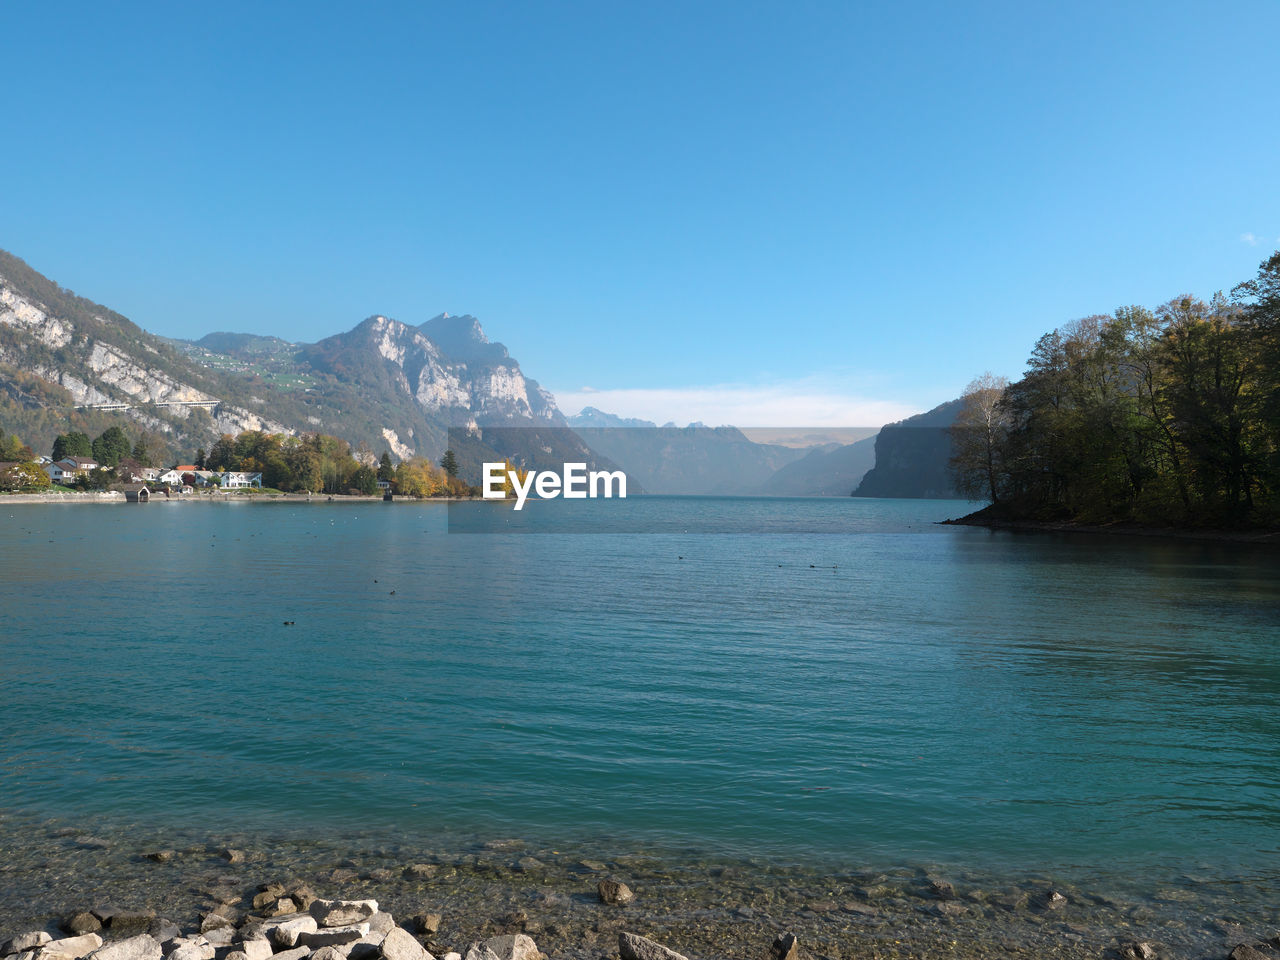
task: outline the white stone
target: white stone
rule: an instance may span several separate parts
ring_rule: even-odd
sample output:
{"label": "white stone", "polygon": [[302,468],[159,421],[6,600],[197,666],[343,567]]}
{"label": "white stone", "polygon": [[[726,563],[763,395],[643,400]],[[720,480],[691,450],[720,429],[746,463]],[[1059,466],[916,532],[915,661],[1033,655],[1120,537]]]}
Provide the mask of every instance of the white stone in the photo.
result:
{"label": "white stone", "polygon": [[90,954],[91,960],[161,960],[163,953],[160,943],[148,934],[140,934],[136,936],[108,943]]}
{"label": "white stone", "polygon": [[381,945],[381,953],[385,960],[434,960],[433,956],[410,934],[398,926],[387,934]]}
{"label": "white stone", "polygon": [[103,946],[103,939],[96,933],[89,933],[78,936],[49,941],[41,947],[40,956],[44,957],[53,954],[61,954],[76,958],[84,957]]}

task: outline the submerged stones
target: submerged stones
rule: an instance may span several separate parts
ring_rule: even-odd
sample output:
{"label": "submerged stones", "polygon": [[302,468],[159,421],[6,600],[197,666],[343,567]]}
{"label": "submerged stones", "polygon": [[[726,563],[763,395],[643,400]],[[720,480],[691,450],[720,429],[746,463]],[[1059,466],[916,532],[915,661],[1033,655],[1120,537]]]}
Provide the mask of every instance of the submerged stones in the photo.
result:
{"label": "submerged stones", "polygon": [[624,883],[612,878],[607,878],[600,881],[597,885],[597,895],[602,903],[616,905],[627,903],[634,899],[634,892]]}
{"label": "submerged stones", "polygon": [[66,919],[61,923],[61,928],[68,933],[75,935],[80,935],[99,931],[102,927],[101,921],[90,911],[79,911]]}
{"label": "submerged stones", "polygon": [[541,955],[534,941],[529,936],[522,934],[496,936],[471,945],[464,956],[464,960],[540,960]]}

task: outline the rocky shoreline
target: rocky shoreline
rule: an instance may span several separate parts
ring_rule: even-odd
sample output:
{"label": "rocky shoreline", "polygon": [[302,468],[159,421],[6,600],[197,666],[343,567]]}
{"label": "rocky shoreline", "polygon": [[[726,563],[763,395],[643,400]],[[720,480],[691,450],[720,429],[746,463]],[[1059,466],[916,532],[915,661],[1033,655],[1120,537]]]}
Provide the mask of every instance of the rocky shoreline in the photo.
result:
{"label": "rocky shoreline", "polygon": [[1227,543],[1280,544],[1280,529],[1268,528],[1245,530],[1215,529],[1190,529],[1140,524],[1132,521],[1119,521],[1107,524],[1090,524],[1067,521],[1045,521],[1021,520],[990,516],[986,508],[967,516],[939,521],[941,525],[971,526],[1014,532],[1100,534]]}
{"label": "rocky shoreline", "polygon": [[569,960],[668,960],[736,957],[763,960],[848,960],[854,958],[1116,957],[1125,960],[1277,960],[1280,914],[1266,888],[1187,877],[1157,885],[1145,895],[1037,876],[1019,879],[927,868],[822,872],[758,862],[670,861],[639,854],[596,860],[513,841],[492,841],[461,853],[383,848],[341,858],[337,842],[303,852],[296,845],[225,847],[214,844],[134,849],[91,835],[52,831],[35,850],[18,850],[9,841],[0,871],[0,957],[24,960],[534,960],[538,954]]}

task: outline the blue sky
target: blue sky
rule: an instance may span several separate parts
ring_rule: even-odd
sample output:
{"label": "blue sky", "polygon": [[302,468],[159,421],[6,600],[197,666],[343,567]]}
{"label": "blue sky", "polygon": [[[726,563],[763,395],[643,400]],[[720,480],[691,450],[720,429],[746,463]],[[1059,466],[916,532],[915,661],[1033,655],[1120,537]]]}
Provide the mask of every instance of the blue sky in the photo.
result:
{"label": "blue sky", "polygon": [[583,400],[626,415],[675,420],[876,423],[950,399],[984,369],[1015,377],[1038,335],[1070,319],[1132,303],[1155,305],[1185,291],[1205,296],[1249,277],[1280,241],[1280,123],[1275,74],[1279,3],[650,3],[301,4],[7,4],[0,8],[0,52],[5,84],[1,244],[52,278],[161,334],[194,337],[224,329],[315,341],[379,312],[416,324],[441,311],[473,313],[573,413]]}

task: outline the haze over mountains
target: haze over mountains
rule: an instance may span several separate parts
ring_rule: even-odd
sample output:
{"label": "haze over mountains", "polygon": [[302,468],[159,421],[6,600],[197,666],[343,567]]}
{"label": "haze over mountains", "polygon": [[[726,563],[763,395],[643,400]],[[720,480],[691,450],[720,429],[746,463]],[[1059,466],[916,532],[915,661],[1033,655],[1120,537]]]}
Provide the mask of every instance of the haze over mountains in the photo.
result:
{"label": "haze over mountains", "polygon": [[[220,434],[256,430],[287,434],[330,433],[373,455],[388,449],[397,460],[421,455],[435,460],[452,445],[465,475],[478,474],[481,460],[505,458],[541,470],[573,460],[625,469],[636,488],[652,493],[847,496],[874,464],[875,439],[811,447],[755,442],[733,427],[657,425],[588,408],[567,419],[551,394],[529,377],[501,343],[490,341],[474,316],[441,314],[416,326],[375,314],[348,331],[307,345],[267,335],[217,332],[192,342],[153,336],[116,312],[65,290],[10,254],[0,251],[0,425],[44,453],[58,433],[79,430],[93,434],[116,422],[153,435],[177,460],[212,444]],[[501,450],[485,441],[485,430],[500,440]]]}

